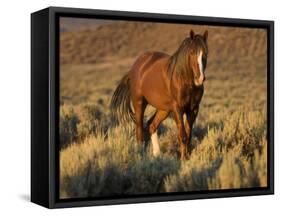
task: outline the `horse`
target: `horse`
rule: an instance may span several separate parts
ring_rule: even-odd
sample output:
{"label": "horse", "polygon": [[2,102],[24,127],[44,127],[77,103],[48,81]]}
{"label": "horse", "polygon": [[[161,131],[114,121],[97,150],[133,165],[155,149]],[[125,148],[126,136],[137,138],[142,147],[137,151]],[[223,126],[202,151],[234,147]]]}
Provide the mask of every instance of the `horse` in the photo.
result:
{"label": "horse", "polygon": [[[155,114],[147,121],[148,129],[153,149],[153,156],[160,156],[160,150],[157,133],[157,129],[162,121],[163,121],[172,113],[176,122],[178,133],[178,139],[180,146],[180,156],[181,160],[186,160],[191,153],[190,148],[191,136],[193,124],[198,114],[200,103],[204,92],[205,70],[207,66],[208,48],[207,40],[208,38],[208,31],[206,30],[203,35],[195,34],[193,30],[190,30],[189,37],[187,36],[172,56],[165,53],[156,51],[152,52],[145,52],[138,57],[127,74],[120,81],[111,99],[110,108],[120,122],[124,122],[132,120],[136,123],[136,135],[137,143],[144,144],[144,131],[143,122],[145,110],[148,104],[156,109]],[[184,115],[186,115],[186,123],[184,120]]]}

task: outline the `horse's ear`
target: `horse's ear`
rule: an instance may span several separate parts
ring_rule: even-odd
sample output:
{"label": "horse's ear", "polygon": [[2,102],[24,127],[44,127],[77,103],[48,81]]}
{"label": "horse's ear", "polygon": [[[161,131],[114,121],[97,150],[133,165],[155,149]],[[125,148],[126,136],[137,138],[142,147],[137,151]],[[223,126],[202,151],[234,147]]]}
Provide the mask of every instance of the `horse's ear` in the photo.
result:
{"label": "horse's ear", "polygon": [[208,30],[206,30],[203,35],[205,42],[207,42],[208,36]]}
{"label": "horse's ear", "polygon": [[194,37],[194,32],[191,28],[190,33],[190,38],[193,39]]}

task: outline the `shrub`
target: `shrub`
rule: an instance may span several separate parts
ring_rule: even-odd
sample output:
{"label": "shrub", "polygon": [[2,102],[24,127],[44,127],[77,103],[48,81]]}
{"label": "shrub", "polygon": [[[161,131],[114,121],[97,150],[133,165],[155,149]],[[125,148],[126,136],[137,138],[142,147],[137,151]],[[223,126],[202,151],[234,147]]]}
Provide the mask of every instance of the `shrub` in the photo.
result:
{"label": "shrub", "polygon": [[95,134],[100,133],[106,134],[111,122],[111,116],[106,114],[102,112],[98,106],[91,104],[84,104],[80,105],[74,106],[65,105],[61,106],[60,113],[60,147],[64,147],[71,143],[76,142],[81,142],[87,137]]}
{"label": "shrub", "polygon": [[177,174],[168,176],[165,181],[165,187],[166,191],[172,192],[196,190],[221,189],[255,187],[267,185],[266,176],[267,165],[266,152],[267,143],[265,134],[266,130],[265,114],[261,112],[247,112],[239,110],[226,118],[222,127],[209,128],[207,134],[200,144],[195,147],[189,160],[181,164],[181,168]]}
{"label": "shrub", "polygon": [[103,132],[107,132],[106,131],[103,126],[104,126],[106,121],[106,117],[100,110],[97,106],[93,105],[85,104],[86,105],[81,105],[76,108],[77,115],[79,116],[79,124],[77,125],[78,137],[81,142],[85,137],[86,137],[92,134],[94,134],[99,131],[97,130],[102,130]]}
{"label": "shrub", "polygon": [[60,197],[110,196],[124,194],[141,194],[165,192],[172,192],[219,189],[254,187],[267,185],[267,155],[266,125],[264,112],[239,110],[225,117],[225,120],[217,123],[206,124],[205,129],[201,126],[195,134],[193,141],[193,150],[188,160],[183,162],[179,161],[176,156],[176,150],[170,148],[178,148],[175,129],[168,129],[165,134],[160,135],[160,140],[167,142],[160,147],[164,150],[161,157],[155,158],[143,152],[142,147],[136,144],[134,128],[134,123],[106,128],[101,124],[92,123],[98,120],[110,119],[110,115],[100,114],[98,108],[87,105],[73,110],[69,109],[64,114],[64,119],[76,119],[75,123],[78,129],[70,134],[76,134],[76,141],[60,151]]}
{"label": "shrub", "polygon": [[65,105],[62,105],[60,109],[60,126],[59,124],[60,132],[60,147],[64,147],[69,144],[75,141],[76,141],[78,135],[77,132],[77,124],[79,121],[77,116],[74,112],[73,108]]}
{"label": "shrub", "polygon": [[87,136],[84,140],[79,143],[74,143],[61,151],[60,154],[60,186],[61,188],[60,193],[61,197],[83,197],[91,195],[92,196],[103,196],[115,194],[120,194],[122,192],[124,179],[124,169],[130,158],[130,151],[132,151],[134,144],[130,138],[130,133],[126,133],[124,128],[118,128],[109,130],[107,139],[102,132],[98,132],[94,135]]}
{"label": "shrub", "polygon": [[131,194],[140,194],[157,193],[165,191],[164,186],[164,181],[167,176],[178,172],[179,166],[179,161],[175,159],[171,158],[164,157],[162,158],[141,158],[129,164],[128,170],[126,176],[130,183],[131,183],[130,187],[126,191],[126,193]]}

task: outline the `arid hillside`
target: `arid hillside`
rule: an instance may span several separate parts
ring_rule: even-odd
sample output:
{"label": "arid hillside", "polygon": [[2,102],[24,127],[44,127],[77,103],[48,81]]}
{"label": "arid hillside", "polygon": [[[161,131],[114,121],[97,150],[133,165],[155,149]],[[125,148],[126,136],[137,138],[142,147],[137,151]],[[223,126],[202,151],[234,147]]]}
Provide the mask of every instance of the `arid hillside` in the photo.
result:
{"label": "arid hillside", "polygon": [[134,58],[143,52],[149,50],[156,50],[166,52],[171,55],[177,48],[183,39],[188,36],[190,29],[196,30],[194,32],[203,33],[207,29],[209,33],[210,62],[217,61],[244,61],[250,58],[263,58],[266,48],[266,33],[264,30],[256,29],[217,27],[171,24],[132,22],[118,21],[120,22],[108,23],[105,25],[100,25],[94,30],[85,28],[90,24],[85,26],[84,31],[67,32],[61,35],[61,59],[63,64],[71,63],[75,63],[79,64],[84,63],[93,63],[105,61],[109,59],[129,58],[130,57]]}

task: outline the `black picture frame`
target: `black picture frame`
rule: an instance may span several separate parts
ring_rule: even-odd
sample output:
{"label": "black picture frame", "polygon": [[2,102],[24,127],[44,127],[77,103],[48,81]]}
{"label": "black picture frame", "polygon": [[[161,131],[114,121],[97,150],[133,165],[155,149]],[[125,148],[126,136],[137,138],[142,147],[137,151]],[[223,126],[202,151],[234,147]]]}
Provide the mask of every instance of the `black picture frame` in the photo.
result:
{"label": "black picture frame", "polygon": [[[274,21],[252,20],[225,18],[194,16],[161,14],[130,12],[102,10],[85,9],[54,7],[50,7],[31,14],[31,201],[48,208],[56,208],[100,205],[132,203],[198,199],[258,195],[274,194]],[[267,110],[268,166],[268,186],[264,188],[233,189],[223,190],[201,191],[163,194],[143,195],[139,195],[115,198],[88,198],[60,200],[58,196],[59,178],[58,148],[59,128],[59,114],[58,110],[59,102],[59,31],[58,21],[59,17],[98,18],[116,20],[128,20],[171,23],[181,23],[205,25],[226,26],[254,28],[262,28],[267,29]]]}

